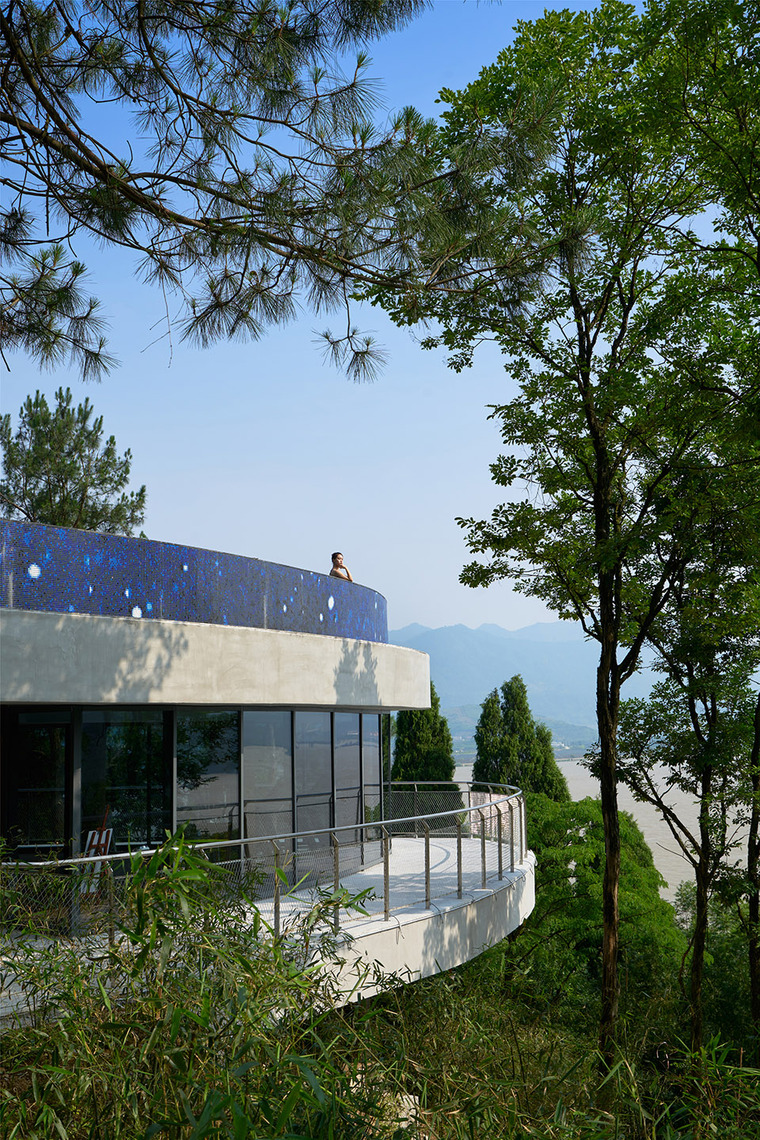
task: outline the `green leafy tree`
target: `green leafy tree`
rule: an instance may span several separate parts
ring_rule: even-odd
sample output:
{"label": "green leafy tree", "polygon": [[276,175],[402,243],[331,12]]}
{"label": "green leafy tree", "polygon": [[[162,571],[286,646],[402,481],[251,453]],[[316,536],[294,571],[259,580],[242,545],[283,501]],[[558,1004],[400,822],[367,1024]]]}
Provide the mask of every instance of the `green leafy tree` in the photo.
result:
{"label": "green leafy tree", "polygon": [[[506,450],[491,467],[495,483],[508,489],[508,499],[488,520],[462,519],[475,560],[463,571],[463,581],[477,587],[505,577],[582,626],[599,647],[596,687],[601,799],[606,849],[604,884],[600,1036],[603,1057],[611,1062],[618,1006],[620,834],[617,801],[617,730],[622,687],[638,668],[641,650],[691,550],[690,535],[698,517],[731,499],[740,475],[729,446],[744,434],[751,463],[757,451],[747,422],[757,405],[758,378],[740,338],[753,339],[758,293],[747,262],[702,253],[688,222],[709,208],[712,193],[685,147],[673,147],[669,128],[660,130],[641,91],[642,60],[651,46],[639,15],[616,0],[606,0],[593,13],[548,13],[542,20],[521,25],[514,43],[464,91],[442,93],[449,105],[440,135],[440,154],[456,153],[468,135],[491,138],[491,168],[481,170],[482,197],[495,218],[518,215],[535,268],[533,278],[523,278],[518,303],[508,304],[491,248],[473,243],[462,254],[471,272],[460,291],[417,293],[414,315],[438,322],[441,331],[426,343],[446,345],[453,368],[467,366],[477,345],[490,338],[502,348],[512,391],[494,411]],[[550,160],[533,165],[517,190],[505,158],[522,105],[544,106],[552,135]],[[381,298],[399,322],[413,310],[401,298]]]}
{"label": "green leafy tree", "polygon": [[554,758],[551,734],[546,726],[535,722],[529,707],[526,686],[519,675],[503,683],[500,690],[494,689],[484,701],[475,733],[477,755],[473,768],[473,782],[489,784],[493,783],[516,785],[526,792],[541,792],[553,799],[566,801],[570,799],[567,784]]}
{"label": "green leafy tree", "polygon": [[[712,892],[709,899],[709,920],[707,926],[707,951],[704,962],[704,977],[701,989],[705,1037],[733,1045],[737,1053],[743,1052],[749,1062],[757,1059],[758,1046],[755,1020],[752,1015],[751,990],[746,949],[746,910],[720,892]],[[691,946],[694,942],[697,923],[697,890],[695,882],[683,882],[676,891],[675,905],[677,921]]]}
{"label": "green leafy tree", "polygon": [[439,697],[431,681],[431,705],[429,709],[400,711],[396,717],[394,760],[392,770],[392,779],[396,781],[433,781],[448,782],[453,779],[455,767],[452,738],[446,718],[441,715]]}
{"label": "green leafy tree", "polygon": [[[536,909],[507,950],[506,968],[515,985],[527,985],[525,997],[553,1021],[586,1022],[590,1031],[599,1007],[605,838],[601,804],[596,800],[558,802],[542,794],[527,795],[531,847],[537,858]],[[671,905],[659,896],[663,882],[642,833],[631,816],[621,812],[621,959],[624,964],[623,1002],[627,1019],[650,1032],[673,1034],[672,1021],[678,1021],[682,1000],[676,982],[686,943]]]}
{"label": "green leafy tree", "polygon": [[648,0],[643,23],[646,46],[640,68],[641,100],[656,127],[668,141],[668,146],[689,156],[719,209],[717,232],[708,242],[726,260],[746,259],[760,279],[760,91],[757,50],[758,5],[754,0]]}
{"label": "green leafy tree", "polygon": [[[753,679],[760,664],[760,600],[756,541],[760,484],[756,465],[744,466],[742,482],[727,509],[710,517],[692,531],[692,545],[701,548],[701,558],[693,557],[672,585],[669,599],[648,638],[658,651],[657,668],[665,675],[647,700],[622,702],[619,730],[620,776],[637,797],[658,809],[694,872],[694,921],[692,926],[689,987],[693,1049],[701,1048],[703,1036],[703,985],[711,896],[716,890],[733,898],[742,917],[747,938],[752,1018],[760,1025],[760,964],[758,960],[758,867],[760,703]],[[747,874],[733,866],[737,816],[748,825]],[[672,803],[673,788],[699,807],[695,828]]]}
{"label": "green leafy tree", "polygon": [[130,450],[119,456],[113,435],[104,441],[103,416],[93,418],[94,410],[88,399],[74,408],[70,389],[56,391],[56,406],[51,410],[44,395],[37,391],[34,397],[28,397],[20,409],[18,429],[13,433],[9,413],[0,419],[0,444],[3,453],[0,486],[0,508],[7,517],[39,523],[129,536],[143,523],[147,490],[144,485],[134,492],[127,491],[132,459]]}
{"label": "green leafy tree", "polygon": [[[366,44],[403,25],[426,6],[427,0],[330,0],[316,5],[309,0],[241,0],[211,4],[196,0],[148,11],[141,5],[64,0],[47,6],[21,0],[0,9],[0,164],[0,344],[3,350],[21,349],[52,365],[69,356],[92,376],[107,367],[96,302],[82,295],[83,263],[69,254],[81,232],[137,252],[141,277],[179,295],[184,304],[183,335],[203,345],[222,337],[257,338],[267,324],[293,317],[298,293],[317,310],[346,301],[354,280],[376,281],[405,271],[404,244],[390,240],[387,209],[404,171],[424,157],[426,126],[414,111],[403,112],[384,133],[372,125],[373,85],[367,76]],[[351,328],[332,347],[350,347],[356,373],[369,366],[372,346]],[[355,66],[343,75],[341,61],[352,48],[357,50]],[[111,105],[108,119],[96,113],[103,103]]]}
{"label": "green leafy tree", "polygon": [[[744,909],[745,930],[748,924],[746,879],[738,891],[736,877],[745,878],[732,867],[737,815],[747,798],[749,757],[756,744],[754,726],[755,702],[743,685],[740,691],[726,683],[694,677],[685,684],[672,677],[656,685],[648,701],[626,701],[622,703],[619,734],[620,776],[639,800],[652,804],[668,825],[676,844],[691,866],[694,879],[693,918],[690,928],[688,971],[685,988],[689,998],[692,1050],[702,1048],[704,1027],[703,988],[709,931],[710,901],[716,891],[727,890]],[[698,804],[696,825],[677,808],[680,801]]]}

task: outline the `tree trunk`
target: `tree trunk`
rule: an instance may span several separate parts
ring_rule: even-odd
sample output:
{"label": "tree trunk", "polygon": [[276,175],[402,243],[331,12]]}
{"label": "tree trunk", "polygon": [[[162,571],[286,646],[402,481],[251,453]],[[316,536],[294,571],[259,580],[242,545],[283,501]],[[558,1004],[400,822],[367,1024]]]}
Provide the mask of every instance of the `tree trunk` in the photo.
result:
{"label": "tree trunk", "polygon": [[751,755],[750,776],[752,791],[747,852],[748,896],[748,951],[751,1015],[756,1029],[760,1029],[760,695],[755,706],[753,746]]}
{"label": "tree trunk", "polygon": [[605,867],[603,885],[602,983],[599,1046],[603,1064],[608,1069],[613,1061],[619,1001],[618,956],[619,936],[619,909],[618,900],[620,865],[620,837],[617,792],[616,758],[617,754],[617,717],[619,701],[619,686],[613,672],[613,657],[612,648],[603,648],[597,673],[597,714],[600,742],[600,767],[601,803],[605,841]]}
{"label": "tree trunk", "polygon": [[700,843],[697,863],[695,869],[696,905],[690,978],[691,1046],[695,1052],[701,1049],[703,1034],[702,986],[709,917],[708,912],[709,892],[711,876],[710,869],[715,848],[709,813],[713,787],[713,769],[711,764],[706,763],[702,772],[699,801],[699,821]]}
{"label": "tree trunk", "polygon": [[695,921],[690,976],[691,1044],[692,1051],[696,1052],[701,1048],[703,1036],[702,986],[708,925],[709,874],[707,849],[705,843],[709,844],[709,837],[703,831],[700,855],[695,874],[696,886],[696,900]]}

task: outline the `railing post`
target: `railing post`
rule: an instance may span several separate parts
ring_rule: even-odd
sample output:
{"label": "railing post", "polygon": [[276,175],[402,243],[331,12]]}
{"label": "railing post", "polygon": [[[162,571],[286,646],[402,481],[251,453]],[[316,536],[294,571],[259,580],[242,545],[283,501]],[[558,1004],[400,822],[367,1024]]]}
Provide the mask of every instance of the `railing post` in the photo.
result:
{"label": "railing post", "polygon": [[524,794],[521,797],[521,814],[523,823],[522,824],[521,833],[522,847],[521,862],[524,862],[527,856],[527,809]]}
{"label": "railing post", "polygon": [[[330,832],[330,838],[333,849],[333,890],[336,897],[339,890],[340,884],[340,846],[338,838],[334,832]],[[338,934],[340,927],[340,905],[336,898],[333,913],[333,927],[334,933]]]}
{"label": "railing post", "polygon": [[383,852],[384,903],[384,919],[388,921],[390,913],[390,881],[389,868],[390,838],[387,830],[384,825],[381,825]]}
{"label": "railing post", "polygon": [[115,943],[115,902],[114,879],[113,870],[111,864],[106,864],[104,868],[107,881],[108,930],[108,936],[109,946],[113,947]]}
{"label": "railing post", "polygon": [[496,803],[497,819],[497,833],[498,855],[498,878],[501,882],[503,878],[503,864],[502,841],[503,832],[502,825],[502,813],[501,806]]}
{"label": "railing post", "polygon": [[422,825],[424,829],[425,855],[425,905],[426,909],[430,909],[430,898],[431,894],[430,879],[430,834],[429,827],[426,821],[422,820]]}
{"label": "railing post", "polygon": [[275,840],[271,840],[274,851],[274,927],[275,938],[279,938],[280,932],[280,890],[281,884],[279,872],[280,870],[280,850],[278,845]]}
{"label": "railing post", "polygon": [[482,809],[478,809],[478,813],[481,821],[481,869],[482,887],[486,888],[487,878],[486,855],[486,831],[484,814]]}
{"label": "railing post", "polygon": [[515,836],[514,813],[514,805],[511,799],[509,803],[510,833],[510,870],[513,874],[515,870]]}
{"label": "railing post", "polygon": [[463,895],[463,878],[462,855],[462,820],[457,816],[456,826],[457,832],[457,896],[461,899]]}
{"label": "railing post", "polygon": [[419,814],[418,791],[418,787],[416,783],[414,783],[413,798],[413,814],[415,822],[414,824],[415,832],[415,836],[419,836],[419,829],[418,818]]}

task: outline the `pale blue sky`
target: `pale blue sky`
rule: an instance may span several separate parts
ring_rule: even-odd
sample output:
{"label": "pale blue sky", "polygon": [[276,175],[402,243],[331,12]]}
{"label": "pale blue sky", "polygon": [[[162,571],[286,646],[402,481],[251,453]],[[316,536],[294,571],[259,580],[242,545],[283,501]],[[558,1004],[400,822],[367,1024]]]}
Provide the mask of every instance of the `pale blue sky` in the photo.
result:
{"label": "pale blue sky", "polygon": [[[84,385],[66,370],[40,373],[20,356],[10,357],[12,372],[2,376],[2,410],[15,414],[26,395],[39,387],[51,399],[56,387],[70,385],[78,401],[88,395],[121,449],[132,449],[134,482],[148,485],[145,533],[151,538],[222,550],[313,569],[329,569],[329,552],[341,548],[355,578],[387,596],[391,628],[414,622],[432,626],[494,622],[512,629],[552,617],[539,603],[514,595],[506,584],[476,591],[459,585],[458,576],[467,554],[455,515],[484,517],[500,499],[487,470],[500,447],[496,425],[487,421],[487,404],[506,401],[511,389],[498,355],[485,349],[472,369],[459,375],[447,370],[442,354],[421,351],[408,334],[394,329],[375,309],[357,315],[361,328],[374,330],[389,351],[389,363],[375,384],[356,385],[323,363],[313,332],[333,322],[305,314],[296,324],[275,330],[257,344],[223,344],[204,351],[154,338],[162,331],[163,297],[134,281],[134,257],[113,251],[88,257],[91,290],[99,296],[110,323],[110,344],[122,364],[101,385]],[[374,46],[371,72],[382,80],[387,109],[411,104],[432,115],[439,88],[464,86],[508,44],[515,20],[540,17],[544,4],[523,2],[495,4],[438,0],[431,11],[404,30]]]}

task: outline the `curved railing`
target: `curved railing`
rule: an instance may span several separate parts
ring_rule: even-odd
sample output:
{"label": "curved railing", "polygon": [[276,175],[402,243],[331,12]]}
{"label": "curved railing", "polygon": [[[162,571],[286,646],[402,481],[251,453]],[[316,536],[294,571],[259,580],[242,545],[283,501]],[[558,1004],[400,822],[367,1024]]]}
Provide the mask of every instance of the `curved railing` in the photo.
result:
{"label": "curved railing", "polygon": [[[223,866],[230,873],[219,880],[224,897],[254,897],[256,908],[277,935],[318,898],[329,901],[334,931],[372,916],[386,921],[408,908],[432,908],[436,900],[460,898],[488,889],[518,873],[528,854],[524,795],[516,788],[496,785],[420,782],[393,783],[386,791],[386,809],[381,818],[327,828],[193,844],[193,851],[203,850],[210,861]],[[33,863],[7,860],[0,865],[0,892],[4,899],[5,926],[36,928],[40,933],[85,936],[108,929],[113,938],[125,874],[136,854],[148,860],[155,850],[146,848],[137,852]],[[359,897],[360,904],[346,906],[350,899]]]}

